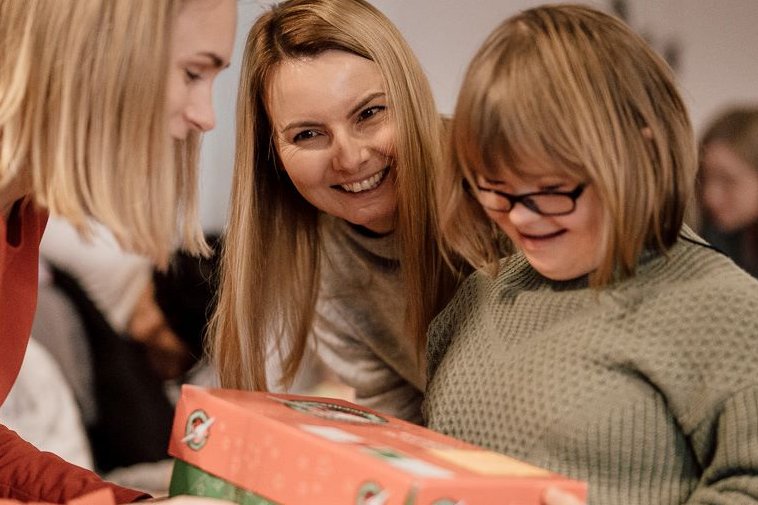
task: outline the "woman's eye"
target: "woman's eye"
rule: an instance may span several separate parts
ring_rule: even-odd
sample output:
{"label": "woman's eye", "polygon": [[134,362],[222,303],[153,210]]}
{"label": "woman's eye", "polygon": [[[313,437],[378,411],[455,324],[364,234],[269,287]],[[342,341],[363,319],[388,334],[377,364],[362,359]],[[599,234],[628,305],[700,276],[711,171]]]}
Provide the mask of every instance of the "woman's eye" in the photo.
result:
{"label": "woman's eye", "polygon": [[386,106],[376,106],[370,107],[365,109],[359,113],[358,121],[364,121],[370,119],[375,116],[379,114],[386,109]]}
{"label": "woman's eye", "polygon": [[312,139],[318,136],[318,132],[314,130],[306,130],[296,134],[293,139],[295,143],[303,141]]}
{"label": "woman's eye", "polygon": [[185,69],[185,72],[187,80],[191,82],[191,81],[195,81],[201,78],[201,75],[188,69]]}

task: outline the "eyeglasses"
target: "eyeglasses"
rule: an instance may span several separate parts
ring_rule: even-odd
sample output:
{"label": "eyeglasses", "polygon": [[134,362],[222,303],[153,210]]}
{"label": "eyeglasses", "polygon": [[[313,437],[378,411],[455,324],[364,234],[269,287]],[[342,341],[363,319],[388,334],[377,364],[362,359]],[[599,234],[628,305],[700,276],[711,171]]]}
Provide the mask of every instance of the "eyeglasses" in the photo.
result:
{"label": "eyeglasses", "polygon": [[527,193],[516,195],[489,188],[485,188],[477,185],[472,191],[468,182],[464,180],[464,186],[478,201],[485,209],[500,212],[510,212],[516,204],[520,203],[530,210],[542,216],[560,216],[572,213],[576,207],[576,201],[582,194],[587,184],[580,183],[576,188],[570,191],[557,191],[551,190]]}

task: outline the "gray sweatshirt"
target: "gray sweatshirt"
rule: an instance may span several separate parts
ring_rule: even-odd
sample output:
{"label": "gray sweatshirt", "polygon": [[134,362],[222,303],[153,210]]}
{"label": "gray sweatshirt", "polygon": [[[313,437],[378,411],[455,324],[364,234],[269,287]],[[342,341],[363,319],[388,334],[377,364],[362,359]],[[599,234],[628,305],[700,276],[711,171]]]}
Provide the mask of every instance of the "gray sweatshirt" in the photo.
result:
{"label": "gray sweatshirt", "polygon": [[318,354],[343,382],[355,389],[357,403],[397,417],[417,423],[421,422],[420,408],[425,382],[424,365],[417,364],[414,342],[404,329],[406,299],[400,271],[399,246],[393,234],[377,236],[334,217],[323,215],[320,222],[323,248],[320,292],[317,304],[317,315],[313,330]]}

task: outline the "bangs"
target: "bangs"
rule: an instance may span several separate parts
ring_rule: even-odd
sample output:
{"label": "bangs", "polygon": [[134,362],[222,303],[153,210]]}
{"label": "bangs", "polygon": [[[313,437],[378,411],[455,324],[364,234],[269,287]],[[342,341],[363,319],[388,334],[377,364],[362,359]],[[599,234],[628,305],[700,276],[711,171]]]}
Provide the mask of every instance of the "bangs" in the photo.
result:
{"label": "bangs", "polygon": [[[640,253],[646,247],[664,251],[676,241],[691,190],[696,158],[689,119],[669,68],[646,44],[643,39],[618,20],[599,11],[577,5],[553,5],[528,10],[502,24],[490,36],[470,64],[462,86],[452,127],[450,177],[472,182],[476,173],[497,179],[505,168],[517,176],[556,173],[593,185],[608,221],[607,258],[590,281],[597,286],[610,281],[619,271],[622,276],[632,273]],[[451,218],[451,241],[467,258],[480,256],[485,235],[466,240],[467,223]],[[463,209],[450,205],[449,213]]]}
{"label": "bangs", "polygon": [[475,173],[495,178],[505,167],[518,175],[527,175],[547,170],[579,178],[586,178],[585,164],[581,158],[581,146],[578,135],[569,118],[576,116],[554,85],[555,73],[550,72],[542,57],[541,50],[530,31],[514,22],[508,35],[499,43],[492,41],[488,46],[492,51],[483,51],[472,64],[459,98],[452,135],[453,154],[465,178],[472,180]]}

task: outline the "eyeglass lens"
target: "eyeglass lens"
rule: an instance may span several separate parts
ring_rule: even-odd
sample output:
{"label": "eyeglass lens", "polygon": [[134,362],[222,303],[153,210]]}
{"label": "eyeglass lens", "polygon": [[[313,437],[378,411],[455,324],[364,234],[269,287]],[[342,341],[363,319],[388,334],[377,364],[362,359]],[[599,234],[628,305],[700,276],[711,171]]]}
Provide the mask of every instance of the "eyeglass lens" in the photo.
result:
{"label": "eyeglass lens", "polygon": [[571,213],[575,208],[577,199],[582,193],[583,185],[581,185],[571,192],[542,192],[520,195],[512,195],[487,188],[478,187],[476,193],[477,198],[483,207],[492,210],[504,212],[509,212],[519,202],[529,209],[541,215],[561,215]]}

